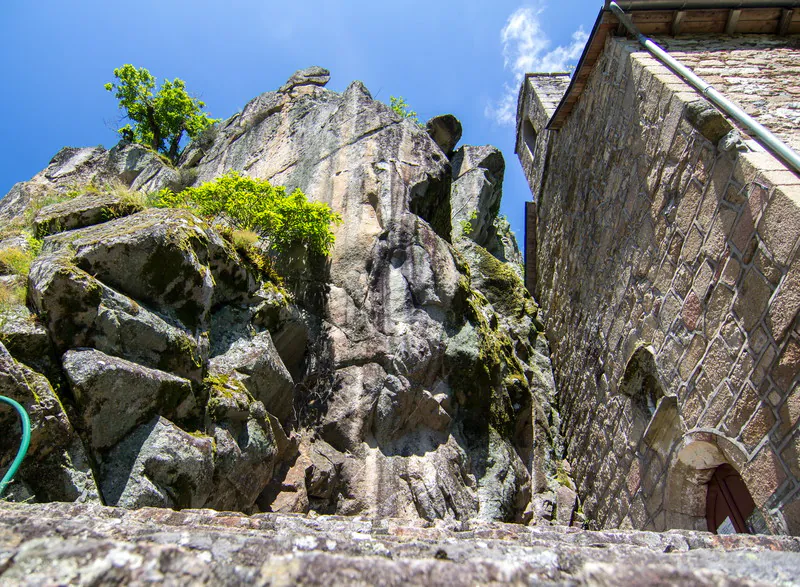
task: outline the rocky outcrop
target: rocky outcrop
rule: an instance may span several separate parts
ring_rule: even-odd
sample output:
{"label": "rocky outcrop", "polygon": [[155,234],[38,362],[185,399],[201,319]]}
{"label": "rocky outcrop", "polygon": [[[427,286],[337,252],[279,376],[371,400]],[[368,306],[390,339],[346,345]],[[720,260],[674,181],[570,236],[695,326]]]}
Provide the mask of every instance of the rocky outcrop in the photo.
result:
{"label": "rocky outcrop", "polygon": [[40,238],[48,235],[93,225],[140,211],[144,207],[134,202],[127,201],[112,193],[104,193],[98,194],[88,193],[69,200],[52,204],[41,209],[33,219],[33,235]]}
{"label": "rocky outcrop", "polygon": [[28,181],[15,184],[2,201],[0,208],[0,220],[8,223],[20,218],[27,209],[38,201],[47,201],[55,196],[62,196],[82,187],[91,186],[98,188],[111,185],[121,185],[136,190],[150,191],[161,188],[169,182],[179,181],[180,173],[172,169],[158,154],[141,145],[122,142],[108,151],[101,147],[89,147],[81,148],[65,147],[54,156],[47,168]]}
{"label": "rocky outcrop", "polygon": [[[451,154],[461,129],[452,116],[431,121],[432,135],[374,99],[359,81],[340,94],[324,89],[330,74],[320,67],[299,71],[276,92],[263,93],[186,150],[176,171],[136,146],[123,144],[111,150],[73,150],[60,153],[43,174],[16,187],[0,206],[0,213],[19,218],[20,193],[63,190],[62,177],[81,182],[115,181],[142,190],[210,180],[232,170],[305,192],[311,199],[329,204],[343,218],[330,259],[313,257],[298,249],[273,255],[286,289],[268,282],[224,235],[231,231],[199,219],[186,210],[122,208],[103,213],[104,196],[88,195],[38,211],[38,234],[49,234],[28,275],[28,300],[50,338],[67,381],[59,393],[73,411],[67,420],[78,429],[94,464],[94,477],[106,503],[125,506],[206,507],[244,511],[320,512],[414,519],[481,519],[530,522],[538,511],[536,494],[556,502],[558,447],[547,346],[539,333],[538,308],[518,277],[513,236],[496,229],[504,162],[496,148],[466,146]],[[463,221],[475,222],[470,231],[460,230]]]}
{"label": "rocky outcrop", "polygon": [[502,523],[464,522],[422,524],[396,519],[372,520],[334,516],[303,516],[275,514],[248,516],[205,510],[164,511],[150,508],[133,511],[105,507],[68,504],[25,505],[0,503],[0,580],[4,585],[57,584],[120,584],[161,583],[173,585],[459,585],[581,585],[622,586],[663,585],[740,586],[796,584],[800,545],[796,538],[756,536],[716,536],[706,533],[685,531],[663,534],[629,531],[588,532],[571,528],[527,527]]}
{"label": "rocky outcrop", "polygon": [[450,114],[433,117],[426,124],[426,130],[433,140],[448,157],[452,155],[454,148],[461,138],[462,134],[462,126],[459,120],[454,116]]}
{"label": "rocky outcrop", "polygon": [[83,427],[91,432],[91,446],[95,449],[111,448],[124,438],[133,428],[147,420],[154,414],[164,413],[174,419],[184,417],[197,406],[192,391],[191,383],[187,380],[165,372],[147,368],[93,349],[67,351],[61,360],[81,416]]}
{"label": "rocky outcrop", "polygon": [[481,246],[486,247],[494,245],[494,221],[497,217],[502,196],[502,183],[505,166],[504,158],[498,149],[490,146],[477,147],[471,146],[463,146],[452,156],[453,172],[453,184],[451,200],[451,212],[454,229],[460,230],[461,235],[469,238]]}

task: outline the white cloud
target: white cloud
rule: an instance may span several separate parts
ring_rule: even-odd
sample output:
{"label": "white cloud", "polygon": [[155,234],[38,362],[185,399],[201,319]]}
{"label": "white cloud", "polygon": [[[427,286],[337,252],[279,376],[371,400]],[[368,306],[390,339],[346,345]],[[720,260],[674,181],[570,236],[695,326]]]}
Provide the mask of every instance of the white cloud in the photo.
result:
{"label": "white cloud", "polygon": [[551,41],[541,25],[540,15],[544,8],[521,7],[511,14],[501,32],[501,39],[503,46],[504,66],[513,77],[513,82],[505,82],[503,97],[495,103],[487,105],[484,113],[501,125],[515,125],[517,94],[525,72],[543,72],[564,71],[580,57],[588,36],[582,27],[574,32],[570,43],[550,50]]}

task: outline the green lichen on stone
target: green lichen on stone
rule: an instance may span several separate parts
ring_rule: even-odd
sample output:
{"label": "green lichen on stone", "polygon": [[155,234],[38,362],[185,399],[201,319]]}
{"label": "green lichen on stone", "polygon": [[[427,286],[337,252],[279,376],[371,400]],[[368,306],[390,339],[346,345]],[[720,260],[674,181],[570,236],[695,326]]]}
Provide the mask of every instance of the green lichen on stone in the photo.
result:
{"label": "green lichen on stone", "polygon": [[498,327],[496,318],[487,298],[477,291],[470,288],[468,280],[463,275],[457,289],[451,316],[455,324],[451,327],[455,334],[448,345],[445,357],[445,365],[449,372],[449,381],[466,412],[466,427],[479,431],[487,425],[506,439],[513,435],[515,420],[514,400],[528,392],[527,381],[522,366],[514,353],[513,341],[507,332]]}
{"label": "green lichen on stone", "polygon": [[569,488],[575,490],[575,487],[569,475],[560,463],[559,464],[556,471],[555,480],[561,485]]}
{"label": "green lichen on stone", "polygon": [[193,365],[198,368],[202,368],[202,359],[196,342],[188,336],[181,336],[176,341],[176,346],[182,355],[190,357]]}
{"label": "green lichen on stone", "polygon": [[478,261],[477,267],[482,277],[481,290],[497,310],[504,315],[510,317],[535,316],[538,311],[538,307],[533,299],[527,291],[518,276],[507,263],[500,261],[483,248],[475,246],[472,250],[476,253]]}
{"label": "green lichen on stone", "polygon": [[250,404],[255,400],[241,381],[228,374],[208,374],[202,382],[209,398],[206,407],[206,415],[213,422],[225,422],[238,415],[240,419],[246,419],[249,412]]}

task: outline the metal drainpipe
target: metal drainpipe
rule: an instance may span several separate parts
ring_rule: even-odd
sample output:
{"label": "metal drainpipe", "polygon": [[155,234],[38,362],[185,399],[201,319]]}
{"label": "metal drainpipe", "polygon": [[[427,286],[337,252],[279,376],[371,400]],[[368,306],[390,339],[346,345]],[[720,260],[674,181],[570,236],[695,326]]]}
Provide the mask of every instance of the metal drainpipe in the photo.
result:
{"label": "metal drainpipe", "polygon": [[800,155],[779,139],[763,126],[726,98],[709,84],[671,56],[657,44],[639,31],[617,3],[612,1],[609,6],[611,10],[630,33],[634,35],[642,46],[657,59],[690,85],[697,90],[718,108],[737,122],[761,142],[775,155],[783,161],[796,172],[800,174]]}

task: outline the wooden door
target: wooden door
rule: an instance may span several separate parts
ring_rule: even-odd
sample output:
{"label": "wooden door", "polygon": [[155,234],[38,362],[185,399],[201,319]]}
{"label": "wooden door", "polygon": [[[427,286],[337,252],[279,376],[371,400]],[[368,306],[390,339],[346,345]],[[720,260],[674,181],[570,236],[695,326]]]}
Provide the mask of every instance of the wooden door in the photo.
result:
{"label": "wooden door", "polygon": [[754,518],[762,518],[757,513],[754,502],[742,478],[734,468],[726,463],[717,468],[708,485],[707,502],[707,521],[709,531],[719,534],[740,533],[752,533],[761,529],[753,527]]}

